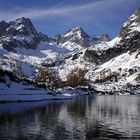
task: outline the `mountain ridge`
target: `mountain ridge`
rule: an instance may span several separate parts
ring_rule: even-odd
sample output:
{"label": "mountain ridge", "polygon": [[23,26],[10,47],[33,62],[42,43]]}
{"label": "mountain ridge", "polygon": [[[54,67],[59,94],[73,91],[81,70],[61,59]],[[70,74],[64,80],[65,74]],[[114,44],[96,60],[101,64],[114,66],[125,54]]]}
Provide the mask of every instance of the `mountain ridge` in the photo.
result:
{"label": "mountain ridge", "polygon": [[[98,36],[92,37],[85,33],[85,32],[81,27],[77,27],[69,30],[63,35],[56,35],[51,38],[41,32],[37,32],[30,20],[31,19],[23,18],[18,19],[14,22],[5,23],[3,20],[0,24],[0,69],[3,73],[0,77],[0,81],[1,85],[0,90],[2,89],[6,90],[8,85],[9,89],[16,82],[21,84],[31,85],[40,88],[45,88],[46,92],[51,91],[55,93],[64,93],[66,92],[72,94],[72,93],[79,94],[83,92],[83,94],[91,93],[91,92],[103,94],[140,94],[140,72],[139,74],[140,66],[140,9],[138,9],[133,15],[128,18],[126,22],[122,26],[118,36],[110,41],[109,36],[105,34]],[[11,74],[13,82],[9,77]],[[19,79],[18,82],[13,79]]]}

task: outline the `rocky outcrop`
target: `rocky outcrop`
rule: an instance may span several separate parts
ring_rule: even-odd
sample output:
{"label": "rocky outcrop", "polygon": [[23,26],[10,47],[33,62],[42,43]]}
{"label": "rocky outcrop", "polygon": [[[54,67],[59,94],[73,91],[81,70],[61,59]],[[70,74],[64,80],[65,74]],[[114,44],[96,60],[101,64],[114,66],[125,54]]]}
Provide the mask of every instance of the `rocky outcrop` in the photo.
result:
{"label": "rocky outcrop", "polygon": [[49,41],[49,37],[45,34],[44,34],[41,32],[39,32],[39,37],[40,41],[44,42],[48,42]]}
{"label": "rocky outcrop", "polygon": [[106,42],[110,41],[109,35],[107,34],[102,34],[99,38],[102,42]]}
{"label": "rocky outcrop", "polygon": [[52,41],[54,41],[58,44],[60,44],[58,43],[62,41],[60,41],[62,38],[60,34],[55,34],[57,35],[54,35],[52,39],[54,40]]}
{"label": "rocky outcrop", "polygon": [[109,49],[100,51],[87,49],[84,56],[85,60],[95,64],[98,65],[100,65],[108,61],[114,57],[118,56],[119,55],[125,51],[124,49],[119,46],[112,48],[107,48]]}
{"label": "rocky outcrop", "polygon": [[0,24],[0,38],[5,32],[5,31],[10,25],[4,21],[1,21]]}

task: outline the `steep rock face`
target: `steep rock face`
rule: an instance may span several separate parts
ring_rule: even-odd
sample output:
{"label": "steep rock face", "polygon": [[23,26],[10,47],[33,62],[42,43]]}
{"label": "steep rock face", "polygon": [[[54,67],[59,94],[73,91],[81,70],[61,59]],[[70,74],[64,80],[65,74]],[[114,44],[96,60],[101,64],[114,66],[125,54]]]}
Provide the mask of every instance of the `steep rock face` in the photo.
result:
{"label": "steep rock face", "polygon": [[15,20],[17,21],[8,22],[10,23],[5,23],[4,21],[0,24],[4,25],[1,27],[1,35],[0,42],[4,48],[10,51],[15,51],[15,48],[20,47],[28,48],[33,49],[35,49],[40,40],[38,32],[37,32],[32,23],[30,20],[30,19],[22,17],[22,18]]}

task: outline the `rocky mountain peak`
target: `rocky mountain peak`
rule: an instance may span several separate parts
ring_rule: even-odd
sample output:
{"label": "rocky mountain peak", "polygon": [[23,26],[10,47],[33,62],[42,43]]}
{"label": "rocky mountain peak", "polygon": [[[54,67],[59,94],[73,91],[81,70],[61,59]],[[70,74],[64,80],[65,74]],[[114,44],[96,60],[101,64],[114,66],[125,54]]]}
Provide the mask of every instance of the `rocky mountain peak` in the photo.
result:
{"label": "rocky mountain peak", "polygon": [[28,18],[23,17],[18,19],[15,21],[15,26],[17,31],[20,31],[18,32],[24,35],[31,35],[31,34],[38,40],[39,37],[37,32],[30,19]]}
{"label": "rocky mountain peak", "polygon": [[139,49],[140,39],[140,7],[135,13],[131,15],[123,25],[120,30],[119,35],[119,36],[121,39],[118,45],[122,47],[120,48],[123,49],[126,51],[134,52]]}
{"label": "rocky mountain peak", "polygon": [[134,14],[130,16],[127,20],[123,25],[120,30],[119,35],[119,36],[124,38],[125,37],[129,35],[130,34],[132,33],[130,32],[140,31],[140,8],[137,10],[136,10]]}
{"label": "rocky mountain peak", "polygon": [[79,45],[78,46],[80,45],[82,47],[88,47],[94,45],[98,43],[104,42],[108,42],[110,40],[108,35],[107,34],[103,34],[100,36],[94,36],[92,37],[87,34],[81,27],[77,27],[69,30],[59,39],[59,41],[60,44],[67,43],[65,44],[69,43],[68,44],[70,43],[75,46],[75,43]]}
{"label": "rocky mountain peak", "polygon": [[1,36],[0,40],[0,44],[6,49],[10,51],[15,51],[15,48],[20,47],[28,48],[33,49],[35,49],[40,40],[39,35],[32,23],[30,19],[22,17],[23,18],[16,19],[15,21],[11,21],[8,23],[7,23],[4,21],[0,22],[0,36]]}
{"label": "rocky mountain peak", "polygon": [[70,37],[70,38],[74,37],[80,39],[82,39],[89,38],[89,37],[81,27],[77,27],[72,29],[71,29],[67,31],[64,35],[64,37]]}
{"label": "rocky mountain peak", "polygon": [[106,42],[110,41],[109,35],[107,34],[103,34],[100,36],[100,40],[104,42]]}
{"label": "rocky mountain peak", "polygon": [[[87,49],[86,53],[85,54],[85,59],[93,62],[97,64],[101,64],[106,62],[115,57],[127,52],[133,53],[134,52],[139,51],[140,41],[140,9],[138,9],[135,13],[128,18],[126,22],[125,22],[120,30],[119,36],[115,39],[110,42],[106,43],[109,45],[105,46],[104,45],[105,49],[102,48],[97,50],[93,48],[94,49]],[[98,38],[100,38],[104,40],[104,41],[109,39],[107,35],[103,35]]]}
{"label": "rocky mountain peak", "polygon": [[78,27],[71,29],[66,32],[61,38],[59,41],[60,44],[62,44],[66,42],[70,42],[75,43],[82,46],[82,47],[86,47],[89,46],[89,41],[88,41],[90,38],[81,27]]}

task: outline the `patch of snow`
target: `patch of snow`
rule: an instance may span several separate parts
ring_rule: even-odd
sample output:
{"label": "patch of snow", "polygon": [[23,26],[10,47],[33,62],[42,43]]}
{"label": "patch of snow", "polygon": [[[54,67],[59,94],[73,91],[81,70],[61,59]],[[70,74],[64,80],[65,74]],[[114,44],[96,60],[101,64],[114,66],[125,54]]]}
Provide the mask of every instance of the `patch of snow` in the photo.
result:
{"label": "patch of snow", "polygon": [[114,47],[114,46],[120,42],[121,38],[119,37],[115,37],[115,38],[111,40],[111,41],[107,43],[110,48]]}
{"label": "patch of snow", "polygon": [[133,31],[137,31],[140,32],[140,26],[138,27],[133,27],[132,29]]}
{"label": "patch of snow", "polygon": [[120,42],[121,38],[119,37],[117,37],[108,42],[104,42],[96,44],[92,45],[94,46],[89,47],[89,50],[94,50],[98,52],[99,53],[102,51],[107,50],[107,49],[115,47],[115,45],[116,45]]}
{"label": "patch of snow", "polygon": [[81,45],[79,45],[76,43],[69,41],[66,42],[60,45],[62,46],[62,47],[67,49],[71,51],[73,51],[79,49],[79,50],[82,49]]}

